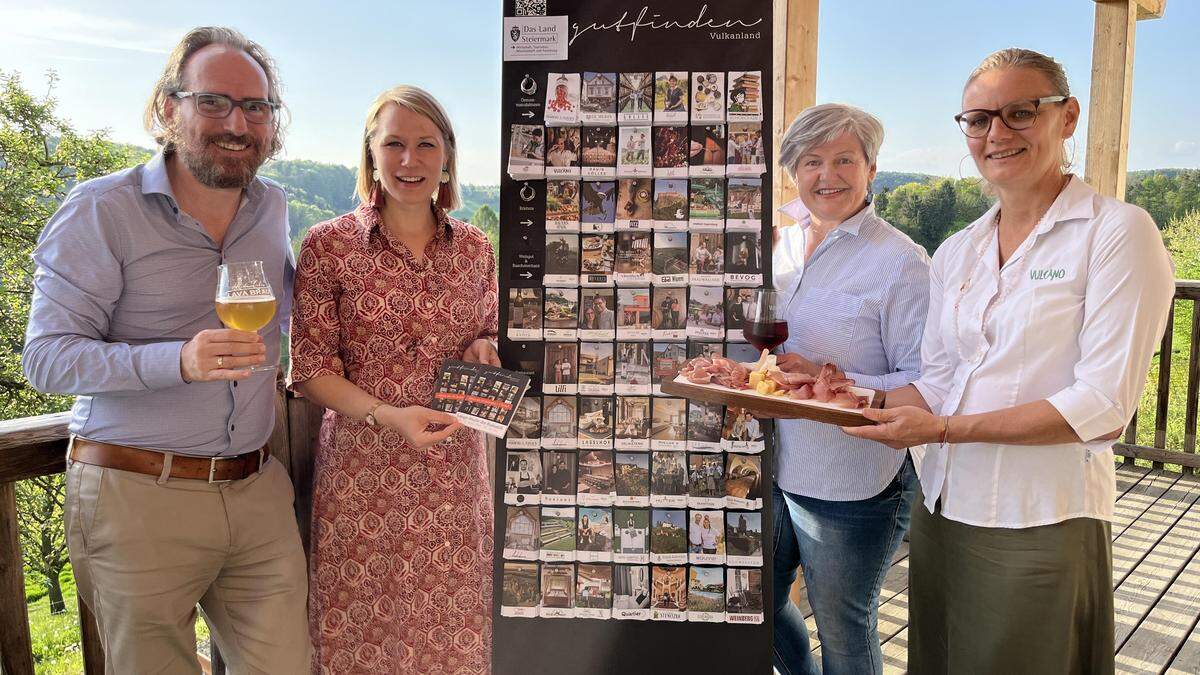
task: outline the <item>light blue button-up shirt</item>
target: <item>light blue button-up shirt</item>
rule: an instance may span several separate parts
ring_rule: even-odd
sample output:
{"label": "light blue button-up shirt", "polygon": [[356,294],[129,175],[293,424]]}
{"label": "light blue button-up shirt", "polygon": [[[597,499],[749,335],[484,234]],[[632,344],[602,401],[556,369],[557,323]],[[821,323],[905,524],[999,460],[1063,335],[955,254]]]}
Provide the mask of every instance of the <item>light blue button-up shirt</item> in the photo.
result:
{"label": "light blue button-up shirt", "polygon": [[143,165],[76,185],[44,228],[33,256],[36,266],[33,297],[22,362],[26,376],[39,391],[77,395],[69,431],[93,440],[200,456],[234,455],[262,447],[274,427],[275,376],[260,372],[238,382],[183,382],[179,354],[185,342],[202,330],[223,327],[214,310],[218,265],[228,262],[261,260],[277,298],[277,321],[261,330],[267,349],[267,364],[279,361],[281,331],[289,316],[294,263],[289,242],[286,195],[279,185],[257,177],[248,187],[221,247],[214,242],[199,222],[179,209],[169,182],[161,153]]}
{"label": "light blue button-up shirt", "polygon": [[[921,341],[928,307],[929,258],[924,249],[875,214],[870,204],[829,233],[807,261],[803,258],[810,220],[806,213],[799,213],[799,225],[783,228],[773,253],[773,275],[787,317],[789,334],[780,352],[798,354],[817,364],[834,363],[861,387],[884,390],[899,388],[919,378]],[[882,444],[845,435],[837,426],[804,420],[778,420],[778,485],[787,492],[832,501],[861,500],[877,495],[896,476],[906,454]]]}

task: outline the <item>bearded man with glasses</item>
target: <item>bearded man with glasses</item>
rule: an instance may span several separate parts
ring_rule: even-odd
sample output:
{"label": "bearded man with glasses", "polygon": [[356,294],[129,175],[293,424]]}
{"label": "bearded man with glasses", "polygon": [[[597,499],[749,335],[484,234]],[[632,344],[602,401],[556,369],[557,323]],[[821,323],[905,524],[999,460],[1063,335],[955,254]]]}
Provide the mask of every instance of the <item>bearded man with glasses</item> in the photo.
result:
{"label": "bearded man with glasses", "polygon": [[109,673],[199,673],[193,624],[198,603],[232,672],[300,673],[309,670],[311,649],[306,622],[306,564],[293,507],[294,495],[287,471],[267,454],[265,444],[274,427],[275,377],[245,367],[278,360],[281,326],[274,322],[257,333],[223,329],[213,304],[219,264],[260,260],[281,307],[276,316],[287,321],[294,264],[289,243],[286,197],[281,187],[256,176],[258,168],[281,148],[279,86],[274,64],[261,47],[232,29],[207,27],[189,31],[172,53],[147,106],[145,122],[161,150],[146,164],[76,185],[46,226],[35,252],[35,285],[22,360],[27,378],[40,391],[75,395],[68,461],[66,519],[70,556],[81,597],[96,615]]}

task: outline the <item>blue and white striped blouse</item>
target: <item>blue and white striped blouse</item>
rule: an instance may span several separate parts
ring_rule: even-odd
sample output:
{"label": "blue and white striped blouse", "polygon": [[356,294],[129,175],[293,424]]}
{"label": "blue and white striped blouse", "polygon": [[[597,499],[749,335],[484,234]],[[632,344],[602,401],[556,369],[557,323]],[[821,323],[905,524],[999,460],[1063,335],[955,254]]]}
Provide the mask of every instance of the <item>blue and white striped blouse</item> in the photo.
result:
{"label": "blue and white striped blouse", "polygon": [[[788,320],[789,337],[779,351],[798,354],[817,364],[834,363],[860,386],[884,390],[899,388],[919,378],[921,341],[928,307],[929,258],[923,248],[875,214],[870,204],[829,233],[806,263],[803,256],[810,220],[806,212],[797,213],[799,226],[782,228],[773,253],[773,276]],[[786,492],[833,501],[861,500],[877,495],[896,476],[906,454],[876,442],[849,437],[836,426],[805,420],[777,420],[778,483]],[[798,202],[785,212],[795,212]]]}

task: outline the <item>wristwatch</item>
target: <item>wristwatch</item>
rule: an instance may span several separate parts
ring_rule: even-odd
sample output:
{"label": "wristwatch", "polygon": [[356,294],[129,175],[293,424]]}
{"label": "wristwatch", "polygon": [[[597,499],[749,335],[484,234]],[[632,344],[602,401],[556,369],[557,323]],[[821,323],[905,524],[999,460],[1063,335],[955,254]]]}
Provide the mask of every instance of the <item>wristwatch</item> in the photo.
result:
{"label": "wristwatch", "polygon": [[376,411],[386,403],[378,399],[375,404],[369,409],[364,418],[366,422],[369,426],[378,426],[378,421],[375,415]]}

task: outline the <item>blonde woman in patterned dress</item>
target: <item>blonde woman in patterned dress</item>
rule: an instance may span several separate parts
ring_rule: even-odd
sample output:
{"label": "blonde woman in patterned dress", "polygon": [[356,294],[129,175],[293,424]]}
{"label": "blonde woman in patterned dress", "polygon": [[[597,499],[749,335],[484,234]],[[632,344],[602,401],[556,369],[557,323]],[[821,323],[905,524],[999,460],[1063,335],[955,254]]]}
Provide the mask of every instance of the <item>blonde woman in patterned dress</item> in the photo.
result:
{"label": "blonde woman in patterned dress", "polygon": [[309,610],[315,670],[321,673],[487,673],[491,665],[492,512],[482,438],[445,414],[421,407],[431,399],[435,376],[446,358],[499,364],[496,348],[498,293],[493,248],[480,230],[445,214],[459,204],[454,133],[443,109],[426,91],[402,85],[381,94],[368,111],[357,191],[362,203],[355,211],[314,226],[303,241],[298,267],[292,323],[291,379],[296,390],[327,409],[322,425],[314,477]]}

